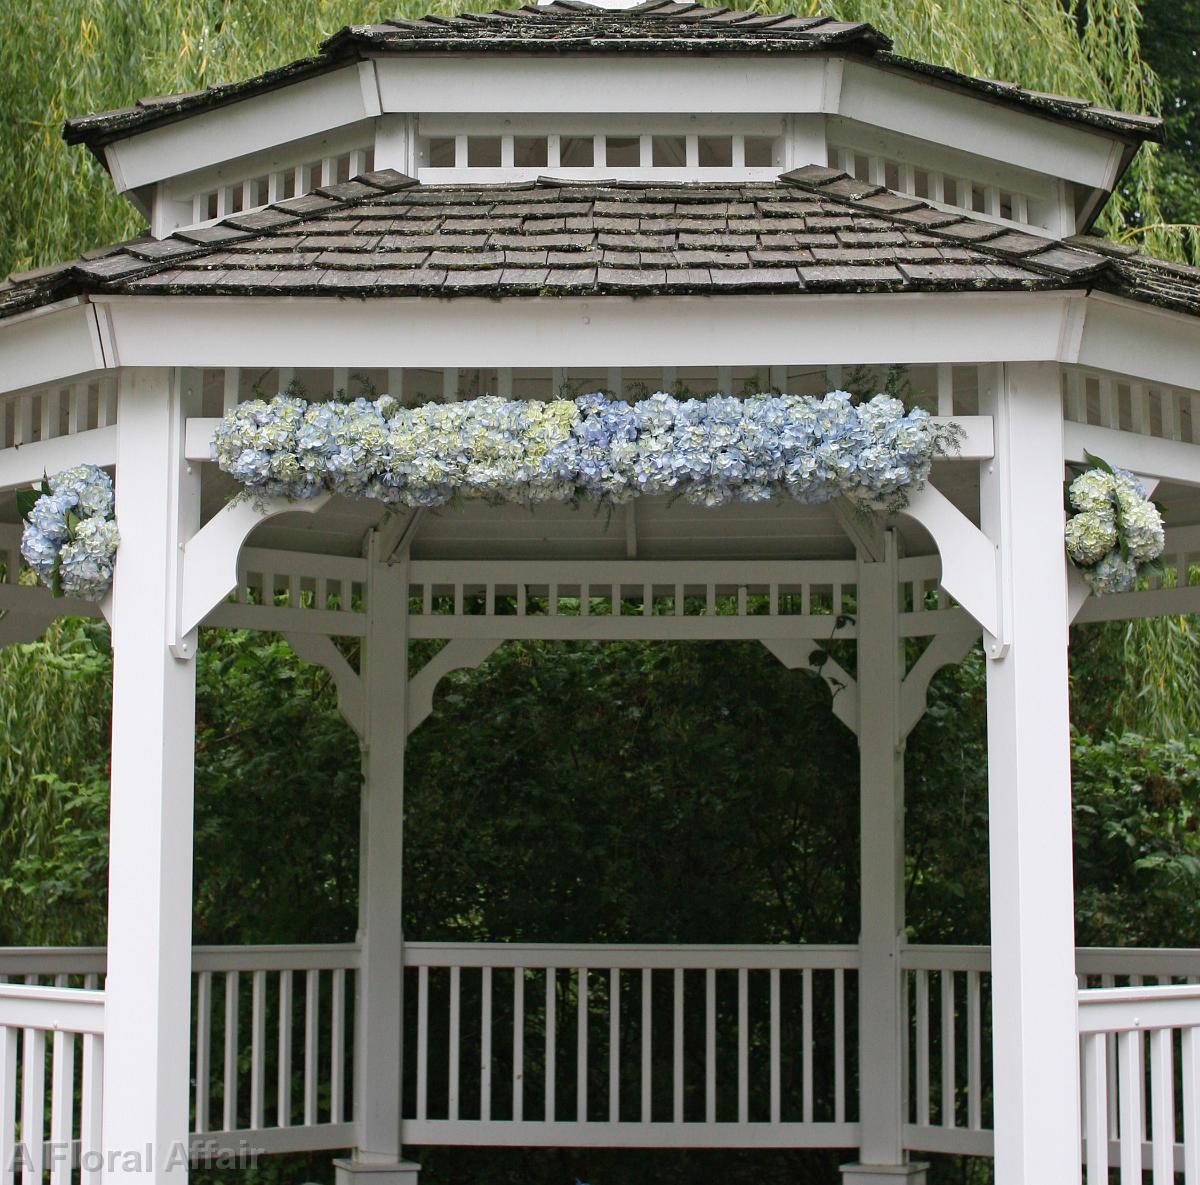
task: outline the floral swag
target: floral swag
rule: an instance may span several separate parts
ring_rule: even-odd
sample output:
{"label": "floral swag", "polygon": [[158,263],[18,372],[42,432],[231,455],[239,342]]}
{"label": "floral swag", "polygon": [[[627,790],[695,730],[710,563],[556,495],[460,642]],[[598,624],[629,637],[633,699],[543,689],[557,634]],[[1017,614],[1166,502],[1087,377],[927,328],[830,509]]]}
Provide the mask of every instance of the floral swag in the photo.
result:
{"label": "floral swag", "polygon": [[842,495],[866,510],[898,510],[927,479],[933,459],[955,447],[956,431],[884,394],[858,404],[844,391],[820,398],[782,395],[677,399],[663,392],[633,404],[596,394],[544,402],[487,397],[404,409],[389,397],[309,403],[292,393],[241,404],[218,426],[214,441],[214,460],[253,497],[280,496],[302,499],[328,492],[412,507],[437,507],[468,498],[523,505],[591,500],[612,506],[646,494],[678,496],[709,507],[737,500],[754,503],[785,495],[816,504]]}
{"label": "floral swag", "polygon": [[25,521],[21,544],[21,554],[40,580],[58,596],[67,596],[90,602],[101,601],[111,584],[119,537],[113,517],[114,505],[112,480],[104,470],[88,464],[72,467],[42,481],[40,488],[18,492],[18,508]]}
{"label": "floral swag", "polygon": [[[960,431],[884,393],[857,404],[848,392],[836,391],[822,397],[775,395],[680,400],[663,392],[632,404],[597,394],[545,402],[488,397],[405,409],[392,399],[309,402],[293,393],[245,402],[226,415],[214,433],[213,460],[242,487],[242,496],[305,499],[327,492],[412,507],[438,507],[474,497],[496,504],[593,501],[610,507],[643,495],[668,495],[713,508],[737,500],[751,504],[786,496],[814,505],[843,496],[864,512],[901,510],[928,479],[933,460],[957,450]],[[84,464],[61,472],[17,496],[25,527],[20,551],[32,570],[55,594],[99,602],[111,585],[118,540],[111,478],[100,468]],[[1149,571],[1165,547],[1161,513],[1132,475],[1089,457],[1093,466],[1068,484],[1067,554],[1096,593],[1128,591]]]}
{"label": "floral swag", "polygon": [[1166,544],[1160,508],[1147,497],[1145,489],[1130,472],[1112,467],[1102,460],[1088,454],[1090,467],[1079,474],[1067,485],[1067,509],[1071,516],[1066,525],[1067,556],[1096,594],[1132,591],[1139,580],[1153,572]]}

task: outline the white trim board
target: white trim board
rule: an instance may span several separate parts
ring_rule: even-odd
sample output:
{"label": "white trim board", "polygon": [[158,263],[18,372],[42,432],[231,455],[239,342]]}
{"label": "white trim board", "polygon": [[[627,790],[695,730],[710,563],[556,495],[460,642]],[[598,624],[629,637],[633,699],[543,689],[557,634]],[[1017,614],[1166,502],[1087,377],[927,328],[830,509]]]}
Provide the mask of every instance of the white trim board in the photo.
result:
{"label": "white trim board", "polygon": [[98,296],[0,322],[0,393],[22,390],[117,366],[264,367],[523,367],[591,367],[784,365],[801,359],[810,364],[975,363],[1047,360],[1124,374],[1146,382],[1191,388],[1200,369],[1200,319],[1101,294],[1057,293],[746,295],[651,297],[384,298],[368,300],[280,297]]}

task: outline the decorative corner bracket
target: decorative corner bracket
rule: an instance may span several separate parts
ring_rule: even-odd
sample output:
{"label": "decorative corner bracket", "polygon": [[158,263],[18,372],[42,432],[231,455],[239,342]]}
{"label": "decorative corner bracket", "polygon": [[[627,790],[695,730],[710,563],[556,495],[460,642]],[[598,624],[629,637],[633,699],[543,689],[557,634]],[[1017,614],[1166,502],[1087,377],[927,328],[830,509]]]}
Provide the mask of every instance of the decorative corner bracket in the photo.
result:
{"label": "decorative corner bracket", "polygon": [[821,676],[831,691],[831,707],[835,717],[854,734],[858,736],[858,705],[857,686],[853,677],[828,654],[821,663],[813,663],[813,652],[821,649],[821,644],[810,638],[799,638],[761,639],[763,645],[788,669],[813,671]]}
{"label": "decorative corner bracket", "polygon": [[927,483],[920,491],[914,494],[902,512],[925,528],[937,545],[942,567],[941,585],[979,624],[989,636],[988,653],[993,658],[1001,658],[1008,648],[1000,590],[999,563],[995,544],[937,489]]}
{"label": "decorative corner bracket", "polygon": [[438,684],[451,670],[467,668],[476,669],[502,644],[503,638],[461,638],[451,640],[409,681],[407,731],[409,735],[430,716],[433,709],[433,697]]}
{"label": "decorative corner bracket", "polygon": [[295,632],[284,632],[283,636],[296,655],[305,662],[325,669],[331,676],[337,691],[339,710],[360,741],[366,737],[366,697],[362,679],[331,639],[327,635]]}
{"label": "decorative corner bracket", "polygon": [[329,494],[323,494],[298,502],[283,498],[267,499],[257,504],[245,501],[235,502],[223,508],[186,542],[180,544],[180,566],[177,623],[169,648],[177,658],[191,658],[196,651],[195,632],[203,618],[236,588],[238,555],[246,539],[255,528],[272,517],[287,513],[314,513],[329,501]]}

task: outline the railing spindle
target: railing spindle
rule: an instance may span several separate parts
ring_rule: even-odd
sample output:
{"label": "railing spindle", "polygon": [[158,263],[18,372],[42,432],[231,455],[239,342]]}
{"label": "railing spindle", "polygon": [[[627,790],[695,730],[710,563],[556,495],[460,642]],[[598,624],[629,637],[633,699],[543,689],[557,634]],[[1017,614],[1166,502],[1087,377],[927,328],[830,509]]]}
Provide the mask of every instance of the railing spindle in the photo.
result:
{"label": "railing spindle", "polygon": [[193,1131],[203,1133],[209,1131],[209,1107],[211,1084],[211,992],[212,972],[201,972],[197,975],[196,996],[196,1040]]}
{"label": "railing spindle", "polygon": [[580,966],[577,970],[577,1094],[576,1104],[577,1121],[584,1124],[587,1120],[588,1024],[588,969]]}
{"label": "railing spindle", "polygon": [[427,1118],[428,1108],[428,1035],[429,995],[429,967],[422,965],[418,971],[417,1044],[417,1100],[416,1105],[417,1119],[422,1121]]}
{"label": "railing spindle", "polygon": [[1182,1101],[1185,1185],[1200,1185],[1200,1028],[1185,1028],[1182,1033],[1181,1047],[1182,1071]]}
{"label": "railing spindle", "polygon": [[263,1127],[265,1114],[265,1057],[266,1014],[265,1005],[266,971],[258,970],[252,973],[251,1074],[250,1127],[257,1130]]}
{"label": "railing spindle", "polygon": [[490,1121],[492,1086],[491,1082],[492,1034],[492,967],[484,967],[481,973],[481,1037],[480,1060],[480,1117],[482,1121]]}
{"label": "railing spindle", "polygon": [[941,1103],[942,1109],[941,1122],[943,1127],[952,1128],[956,1126],[955,1054],[955,1018],[954,995],[955,973],[951,970],[944,970],[940,973],[941,1003]]}
{"label": "railing spindle", "polygon": [[716,1006],[715,969],[710,967],[706,969],[706,1019],[705,1023],[706,1041],[706,1087],[705,1091],[706,1107],[706,1123],[712,1124],[716,1123]]}
{"label": "railing spindle", "polygon": [[448,1116],[451,1121],[458,1121],[460,1105],[460,1049],[461,969],[458,965],[450,968],[448,1076],[449,1074]]}
{"label": "railing spindle", "polygon": [[16,1148],[17,1074],[18,1038],[18,1029],[7,1026],[0,1026],[0,1181],[5,1185],[10,1185],[12,1180],[11,1167],[14,1163]]}
{"label": "railing spindle", "polygon": [[21,1140],[23,1152],[22,1171],[22,1185],[41,1185],[44,1167],[45,1042],[45,1031],[26,1027],[23,1032],[23,1059],[21,1125]]}
{"label": "railing spindle", "polygon": [[1173,1030],[1168,1028],[1152,1030],[1150,1037],[1151,1103],[1152,1129],[1152,1164],[1154,1185],[1175,1185],[1174,1161],[1175,1125],[1174,1086]]}
{"label": "railing spindle", "polygon": [[345,1104],[345,997],[346,973],[344,969],[339,968],[332,970],[330,999],[331,1019],[330,1123],[340,1123],[344,1120]]}
{"label": "railing spindle", "polygon": [[1107,1095],[1106,1041],[1103,1035],[1086,1035],[1084,1039],[1083,1056],[1084,1133],[1086,1140],[1086,1161],[1088,1185],[1106,1185],[1108,1178],[1108,1143],[1109,1137]]}
{"label": "railing spindle", "polygon": [[545,1034],[545,1055],[544,1114],[546,1122],[553,1122],[555,1118],[556,1004],[556,969],[552,966],[546,969]]}
{"label": "railing spindle", "polygon": [[737,1072],[738,1106],[738,1122],[742,1124],[748,1123],[749,1117],[749,1029],[748,1006],[748,970],[742,966],[738,971],[738,1017],[737,1021],[738,1037]]}
{"label": "railing spindle", "polygon": [[[771,968],[769,972],[770,994],[769,1070],[770,1078],[769,1088],[770,1094],[770,1122],[777,1125],[781,1119],[781,1060],[780,1037],[780,968]],[[839,1094],[835,1086],[835,1097]],[[835,1063],[837,1059],[835,1051]]]}
{"label": "railing spindle", "polygon": [[225,973],[224,986],[225,997],[224,1070],[223,1125],[225,1131],[234,1130],[237,1126],[238,1033],[239,1011],[238,1003],[239,975],[235,970]]}
{"label": "railing spindle", "polygon": [[289,1127],[291,1122],[293,986],[293,971],[284,969],[279,975],[278,1050],[277,1123],[281,1127]]}
{"label": "railing spindle", "polygon": [[51,1144],[50,1185],[70,1185],[72,1177],[71,1150],[73,1134],[73,1116],[75,1081],[75,1034],[59,1030],[53,1035],[50,1138]]}
{"label": "railing spindle", "polygon": [[641,1077],[641,1113],[642,1123],[651,1123],[652,1115],[652,971],[649,967],[642,970],[642,1016],[641,1049],[642,1054]]}
{"label": "railing spindle", "polygon": [[620,1116],[620,970],[613,967],[610,971],[609,1005],[609,1123],[618,1123]]}
{"label": "railing spindle", "polygon": [[802,1118],[805,1123],[812,1123],[814,1118],[815,1083],[814,1078],[814,980],[812,967],[804,967],[801,973],[803,990],[802,1034],[803,1094],[803,1105]]}
{"label": "railing spindle", "polygon": [[320,972],[316,969],[310,969],[306,972],[305,993],[305,1044],[304,1067],[304,1096],[303,1100],[304,1122],[306,1126],[315,1124],[317,1120],[318,1098],[319,1050],[318,1044],[319,1032],[318,1000],[319,996]]}
{"label": "railing spindle", "polygon": [[[525,1019],[524,1013],[525,983],[525,973],[523,967],[515,967],[514,973],[513,1068],[513,1120],[520,1123],[523,1119],[524,1071],[524,1041]],[[425,973],[426,967],[420,970]]]}
{"label": "railing spindle", "polygon": [[981,1070],[982,1050],[981,983],[980,971],[970,970],[967,974],[968,1060],[968,1128],[979,1131],[982,1127],[982,1075]]}
{"label": "railing spindle", "polygon": [[834,969],[834,1070],[835,1080],[834,1093],[835,1123],[845,1123],[846,1109],[846,1060],[845,1037],[845,973],[841,967]]}
{"label": "railing spindle", "polygon": [[[95,1034],[84,1034],[82,1044],[81,1112],[80,1117],[80,1185],[100,1185],[103,1173],[99,1163],[102,1145],[103,1091],[103,1039]],[[3,1156],[3,1138],[0,1130],[0,1156]],[[0,1128],[3,1121],[0,1116]]]}
{"label": "railing spindle", "polygon": [[1138,1071],[1141,1060],[1141,1031],[1122,1031],[1118,1037],[1119,1071],[1119,1125],[1120,1147],[1120,1178],[1122,1185],[1142,1185],[1142,1132],[1143,1083]]}
{"label": "railing spindle", "polygon": [[917,1126],[930,1126],[930,1044],[929,1021],[929,994],[928,971],[919,968],[915,973],[916,1009],[916,1039],[917,1077],[916,1088]]}

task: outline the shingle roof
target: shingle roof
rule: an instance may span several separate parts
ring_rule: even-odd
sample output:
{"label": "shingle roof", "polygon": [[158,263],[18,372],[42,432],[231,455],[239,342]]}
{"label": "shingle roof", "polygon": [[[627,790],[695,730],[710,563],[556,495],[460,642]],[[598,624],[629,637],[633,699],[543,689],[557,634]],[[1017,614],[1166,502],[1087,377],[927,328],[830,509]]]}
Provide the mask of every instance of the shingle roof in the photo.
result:
{"label": "shingle roof", "polygon": [[1162,140],[1162,122],[1156,118],[1119,112],[1067,97],[1042,94],[1007,83],[973,78],[948,69],[892,54],[891,40],[868,23],[781,14],[768,15],[673,0],[648,0],[632,9],[610,10],[571,0],[557,0],[548,4],[446,18],[438,16],[346,27],[321,44],[319,54],[242,82],[186,94],[142,99],[133,107],[68,119],[63,132],[68,143],[86,143],[94,149],[120,137],[248,97],[371,55],[410,52],[492,51],[525,53],[610,52],[701,53],[782,53],[847,52],[874,59],[884,67],[932,78],[943,84],[972,91],[994,102],[1019,106],[1052,119],[1094,126],[1132,141]]}
{"label": "shingle roof", "polygon": [[1101,289],[1200,316],[1200,270],[1156,262],[1095,238],[1060,242],[932,207],[822,167],[808,166],[772,182],[668,184],[547,180],[513,185],[423,186],[395,171],[378,172],[161,240],[139,239],[94,253],[89,258],[13,278],[0,287],[0,318],[82,292],[151,295],[473,296],[872,292]]}

